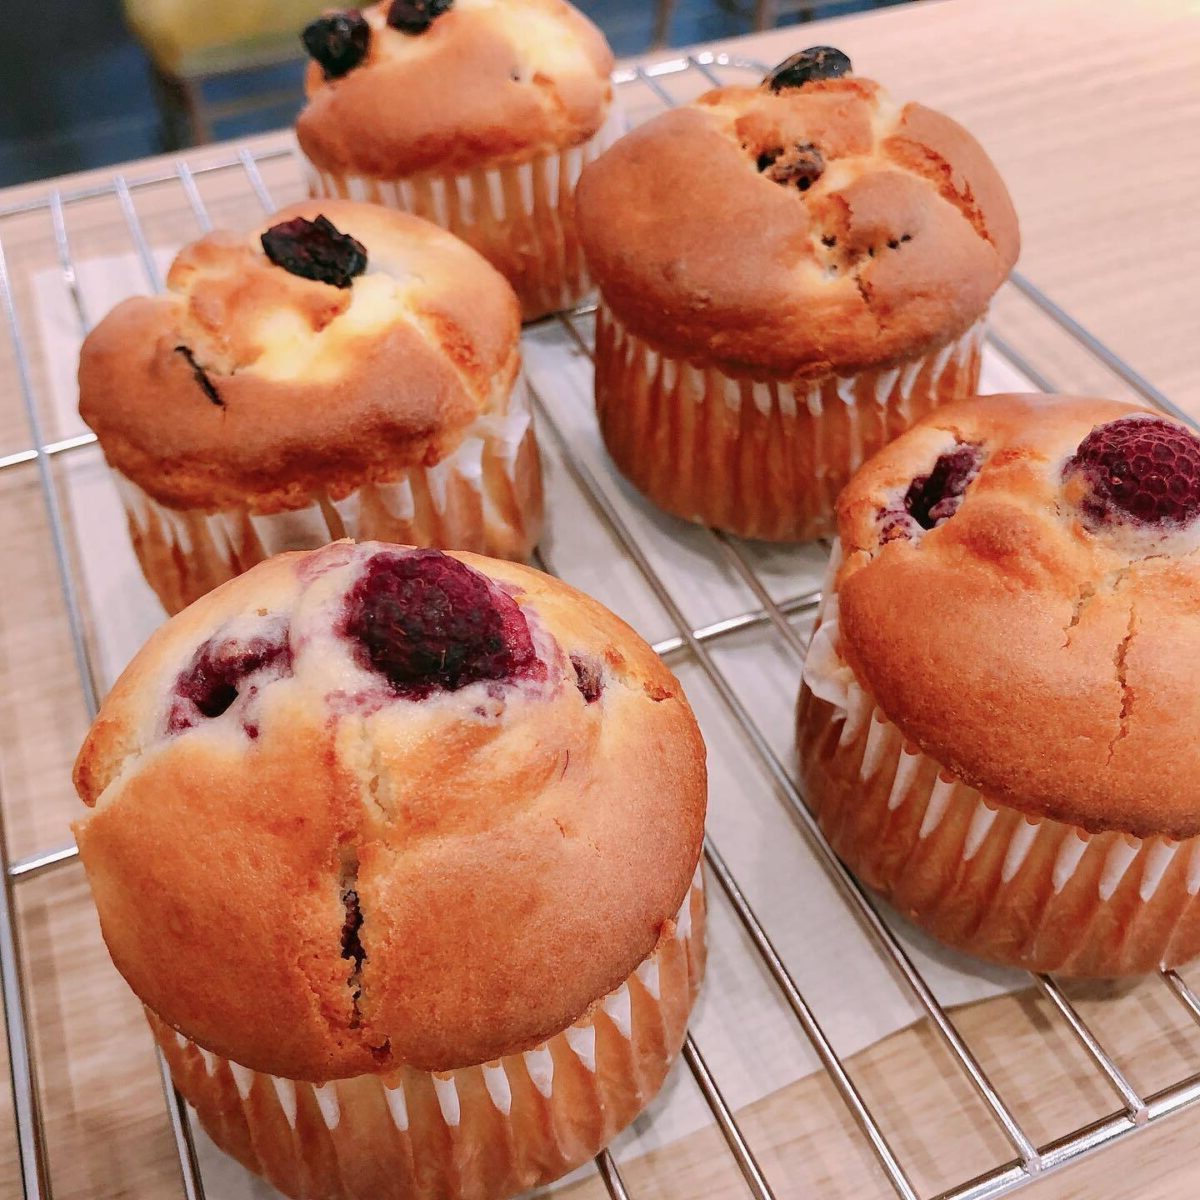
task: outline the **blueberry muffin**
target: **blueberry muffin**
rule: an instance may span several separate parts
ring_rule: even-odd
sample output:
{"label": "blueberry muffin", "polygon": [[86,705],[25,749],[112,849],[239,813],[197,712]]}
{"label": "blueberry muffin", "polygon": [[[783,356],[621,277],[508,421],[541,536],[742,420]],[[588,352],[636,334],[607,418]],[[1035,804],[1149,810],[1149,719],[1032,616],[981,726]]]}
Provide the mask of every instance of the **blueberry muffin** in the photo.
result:
{"label": "blueberry muffin", "polygon": [[757,87],[722,87],[640,126],[583,172],[577,198],[580,235],[600,296],[596,343],[596,401],[601,428],[613,460],[637,487],[667,512],[748,537],[786,541],[812,538],[831,532],[836,495],[862,461],[934,407],[977,391],[983,323],[991,299],[1016,260],[1019,240],[1015,214],[999,174],[977,142],[950,118],[915,103],[898,104],[872,81],[853,75],[844,53],[818,46],[786,60]]}
{"label": "blueberry muffin", "polygon": [[169,613],[178,611],[203,593],[275,552],[315,547],[347,535],[524,559],[537,541],[542,513],[540,464],[519,357],[519,310],[511,288],[485,260],[443,230],[409,215],[337,200],[300,204],[278,213],[249,235],[212,233],[182,250],[169,271],[165,295],[126,300],[85,339],[79,366],[80,413],[97,436],[123,496],[133,543],[144,573]]}
{"label": "blueberry muffin", "polygon": [[880,890],[899,910],[949,945],[1009,965],[1087,977],[1132,974],[1180,964],[1200,954],[1200,753],[1194,665],[1200,655],[1200,437],[1171,419],[1124,404],[1095,399],[995,396],[941,408],[874,458],[851,482],[837,505],[841,548],[807,662],[799,708],[799,754],[807,800],[837,852],[865,883]]}
{"label": "blueberry muffin", "polygon": [[577,10],[561,0],[386,0],[373,6],[320,17],[304,31],[303,41],[313,59],[307,79],[308,102],[295,126],[314,194],[367,200],[413,212],[449,229],[480,251],[512,282],[527,320],[576,304],[590,288],[574,228],[574,189],[582,166],[613,141],[620,127],[609,80],[613,59],[601,32]]}
{"label": "blueberry muffin", "polygon": [[328,1200],[500,1199],[555,1178],[595,1155],[654,1096],[679,1049],[704,966],[704,905],[699,870],[706,792],[704,743],[678,683],[644,641],[598,603],[531,569],[464,554],[340,542],[315,551],[278,556],[209,594],[159,629],[116,684],[78,756],[75,784],[90,810],[75,831],[113,961],[142,1002],[176,1084],[216,1143],[289,1196]]}

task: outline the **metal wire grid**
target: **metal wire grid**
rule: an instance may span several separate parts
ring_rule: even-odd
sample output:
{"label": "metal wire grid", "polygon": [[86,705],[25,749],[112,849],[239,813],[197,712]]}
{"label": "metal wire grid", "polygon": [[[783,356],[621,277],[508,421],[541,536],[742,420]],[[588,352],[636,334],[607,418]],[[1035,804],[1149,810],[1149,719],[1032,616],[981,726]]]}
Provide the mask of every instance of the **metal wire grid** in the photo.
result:
{"label": "metal wire grid", "polygon": [[[1044,1145],[1035,1147],[876,908],[877,903],[838,860],[807,809],[793,779],[708,651],[712,643],[753,626],[768,626],[799,664],[806,647],[788,618],[814,609],[820,598],[816,592],[774,601],[738,541],[709,530],[713,555],[733,569],[761,606],[694,629],[582,458],[576,453],[551,411],[535,393],[539,422],[600,521],[636,567],[678,631],[653,647],[665,658],[686,654],[697,664],[755,753],[811,847],[874,943],[918,1005],[1016,1153],[1012,1161],[940,1193],[934,1200],[990,1200],[1200,1100],[1200,1075],[1193,1075],[1147,1096],[1140,1095],[1052,978],[1034,975],[1030,980],[1066,1023],[1121,1104],[1115,1112]],[[51,1200],[51,1191],[36,1069],[31,1043],[14,890],[17,884],[74,859],[74,845],[12,861],[0,819],[0,973],[22,1182],[25,1200]],[[84,332],[90,324],[70,247],[65,207],[100,195],[116,199],[150,287],[161,291],[162,279],[137,213],[134,192],[165,183],[178,183],[201,232],[212,227],[194,175],[237,170],[266,212],[275,209],[259,165],[293,154],[291,148],[256,152],[245,149],[193,171],[185,162],[130,181],[123,176],[67,193],[56,191],[0,210],[0,219],[48,211],[61,268]],[[90,715],[97,709],[97,687],[50,460],[95,442],[90,433],[48,443],[43,436],[28,354],[4,247],[0,239],[0,307],[7,325],[32,446],[0,458],[0,471],[36,461],[85,705]],[[895,1191],[903,1200],[919,1200],[914,1185],[716,846],[709,837],[703,848],[708,867]],[[689,1035],[682,1054],[755,1200],[773,1200],[772,1189],[695,1041]],[[1145,399],[1195,426],[1169,399],[1019,274],[1010,283],[1092,356]],[[762,65],[725,54],[701,54],[623,70],[613,78],[620,85],[642,84],[666,106],[675,104],[662,79],[697,74],[714,86],[722,84],[719,70],[762,73]],[[174,1089],[160,1052],[160,1070],[187,1200],[204,1200],[204,1190],[184,1102]],[[991,335],[993,348],[1044,391],[1056,390],[1051,381],[1001,338]],[[1200,1024],[1200,999],[1174,970],[1160,975],[1173,997]],[[630,1192],[607,1150],[595,1162],[612,1200],[629,1200]],[[584,308],[556,317],[583,353],[591,353],[579,326],[595,310]]]}

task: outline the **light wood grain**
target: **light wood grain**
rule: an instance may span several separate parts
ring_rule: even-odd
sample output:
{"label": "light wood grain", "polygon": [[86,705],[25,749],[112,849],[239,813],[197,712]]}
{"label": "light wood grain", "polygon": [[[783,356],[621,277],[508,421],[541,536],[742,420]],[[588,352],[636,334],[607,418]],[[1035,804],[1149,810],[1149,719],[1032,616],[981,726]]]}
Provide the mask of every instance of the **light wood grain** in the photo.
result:
{"label": "light wood grain", "polygon": [[[1200,24],[1193,3],[1104,0],[948,0],[758,36],[727,48],[770,64],[805,44],[830,41],[849,51],[861,71],[959,117],[983,141],[1008,181],[1022,216],[1023,271],[1183,405],[1200,415],[1200,358],[1195,351],[1200,244],[1193,228],[1200,188]],[[56,1196],[70,1200],[163,1199],[181,1194],[153,1056],[135,1003],[108,963],[78,866],[20,885],[20,913]],[[65,841],[77,807],[68,782],[71,760],[86,725],[36,470],[25,465],[0,474],[0,526],[7,555],[0,581],[0,788],[11,851],[18,857]],[[1011,1158],[1011,1150],[930,1029],[919,1024],[854,1057],[849,1068],[922,1195],[934,1194]],[[1045,1142],[1117,1109],[1115,1098],[1047,1002],[1031,994],[971,1006],[954,1014],[964,1036],[1035,1142]],[[827,1077],[815,1075],[746,1109],[740,1120],[779,1197],[885,1197],[890,1190]],[[1071,988],[1081,1011],[1143,1094],[1200,1071],[1200,1032],[1158,980],[1128,986]],[[1200,1194],[1200,1169],[1194,1151],[1200,1116],[1189,1112],[1028,1188],[1031,1200],[1183,1200]],[[745,1189],[720,1136],[711,1129],[661,1153],[622,1165],[635,1198],[740,1197]],[[1114,382],[1011,294],[998,305],[999,328],[1063,387],[1119,392]],[[56,260],[51,224],[43,211],[0,221],[35,385],[44,398],[41,357],[30,315],[30,276]],[[71,242],[80,256],[130,251],[129,237],[110,196],[70,207]],[[137,194],[138,210],[154,245],[170,246],[192,237],[197,228],[176,184]],[[0,456],[28,444],[10,341],[0,338]],[[199,184],[215,221],[237,225],[248,220],[246,178],[236,171],[201,175]],[[0,1088],[0,1197],[18,1196],[9,1095]],[[295,164],[284,159],[263,169],[280,203],[300,193]],[[45,184],[0,192],[0,209],[44,192]],[[218,146],[189,157],[197,166],[229,155]],[[598,1200],[603,1188],[591,1179],[570,1194]],[[82,188],[108,172],[60,182],[65,189]],[[630,93],[633,108],[651,112],[658,101]],[[161,163],[130,165],[131,178],[164,168]],[[260,149],[284,144],[274,135],[254,142]]]}

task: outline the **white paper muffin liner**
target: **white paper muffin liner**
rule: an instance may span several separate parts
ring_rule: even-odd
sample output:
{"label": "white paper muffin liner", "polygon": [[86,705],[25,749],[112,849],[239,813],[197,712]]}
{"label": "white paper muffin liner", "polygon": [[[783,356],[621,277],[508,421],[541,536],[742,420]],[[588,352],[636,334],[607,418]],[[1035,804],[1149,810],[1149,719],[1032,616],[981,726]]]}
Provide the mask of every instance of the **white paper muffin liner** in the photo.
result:
{"label": "white paper muffin liner", "polygon": [[215,1143],[289,1196],[360,1200],[498,1200],[562,1176],[596,1154],[655,1096],[682,1044],[688,1017],[704,973],[706,914],[700,866],[673,925],[632,975],[574,1024],[539,1047],[485,1064],[436,1073],[409,1069],[314,1084],[258,1073],[203,1049],[146,1012],[176,1084]]}
{"label": "white paper muffin liner", "polygon": [[625,328],[600,298],[597,321],[595,395],[600,426],[611,456],[627,477],[654,502],[674,515],[747,537],[778,541],[809,540],[832,532],[835,499],[854,472],[869,457],[938,405],[976,393],[986,315],[956,340],[901,367],[795,382],[730,377],[718,368],[667,357]]}
{"label": "white paper muffin liner", "polygon": [[388,179],[323,170],[301,153],[311,194],[371,202],[409,212],[446,228],[479,251],[509,279],[521,301],[524,319],[528,320],[577,305],[592,288],[574,226],[574,190],[584,166],[602,154],[625,130],[625,120],[614,102],[598,132],[583,143],[511,165],[483,166],[460,173],[426,172]]}
{"label": "white paper muffin liner", "polygon": [[343,537],[462,550],[513,560],[526,560],[539,536],[542,512],[541,474],[527,385],[521,375],[510,397],[485,412],[468,428],[456,449],[432,467],[409,467],[387,483],[367,483],[341,497],[318,491],[305,508],[267,514],[256,513],[246,506],[217,512],[166,507],[119,471],[113,473],[124,506],[131,537],[144,574],[169,613],[176,613],[201,595],[266,558],[283,551],[316,548]]}
{"label": "white paper muffin liner", "polygon": [[951,946],[1020,968],[1089,976],[1134,974],[1181,964],[1200,952],[1200,836],[1179,841],[1163,836],[1139,838],[1117,831],[1092,832],[1058,820],[1032,817],[981,794],[907,740],[863,687],[837,649],[838,597],[827,589],[824,612],[808,655],[798,710],[800,764],[808,803],[837,853],[862,881],[883,893],[901,912]]}

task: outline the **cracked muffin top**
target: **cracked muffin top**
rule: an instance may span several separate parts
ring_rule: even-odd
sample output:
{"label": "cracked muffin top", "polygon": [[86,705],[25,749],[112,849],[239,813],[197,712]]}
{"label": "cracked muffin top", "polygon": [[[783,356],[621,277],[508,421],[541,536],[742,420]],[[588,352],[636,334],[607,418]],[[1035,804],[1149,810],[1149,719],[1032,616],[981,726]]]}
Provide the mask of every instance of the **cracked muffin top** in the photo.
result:
{"label": "cracked muffin top", "polygon": [[843,556],[836,580],[836,653],[908,739],[979,791],[1033,816],[1048,817],[1089,829],[1186,838],[1200,833],[1200,743],[1195,736],[1196,669],[1200,648],[1200,436],[1163,415],[1108,400],[1012,395],[982,398],[940,408],[864,465],[840,497],[838,514]]}
{"label": "cracked muffin top", "polygon": [[918,104],[897,105],[876,82],[854,76],[844,55],[826,46],[798,53],[770,74],[759,87],[723,87],[639,126],[584,170],[577,194],[579,231],[591,270],[610,309],[633,333],[673,356],[714,361],[730,372],[798,378],[896,365],[958,337],[979,318],[1018,257],[1017,219],[1003,182],[981,146],[952,119]]}
{"label": "cracked muffin top", "polygon": [[694,717],[673,675],[637,635],[597,602],[532,569],[464,554],[341,541],[316,551],[277,556],[207,595],[163,626],[128,667],[107,698],[78,758],[74,781],[89,811],[75,830],[112,959],[143,1003],[196,1043],[252,1069],[315,1082],[409,1065],[431,1071],[474,1065],[534,1047],[567,1027],[628,976],[672,927],[699,858],[706,798],[705,751]]}
{"label": "cracked muffin top", "polygon": [[505,403],[519,369],[520,308],[508,282],[480,255],[447,232],[416,217],[371,205],[328,199],[286,207],[248,234],[214,232],[183,248],[172,264],[162,296],[129,298],[111,311],[84,340],[79,367],[80,414],[97,435],[109,463],[164,505],[215,510],[250,503],[260,513],[307,506],[315,489],[344,494],[365,483],[391,480],[408,467],[435,464],[457,447],[470,424],[488,408]]}
{"label": "cracked muffin top", "polygon": [[308,102],[295,124],[300,147],[319,169],[389,179],[430,170],[445,172],[523,161],[584,142],[600,129],[611,103],[612,54],[600,30],[565,0],[384,0],[365,9],[326,15],[307,27],[302,38],[313,60],[306,79]]}

